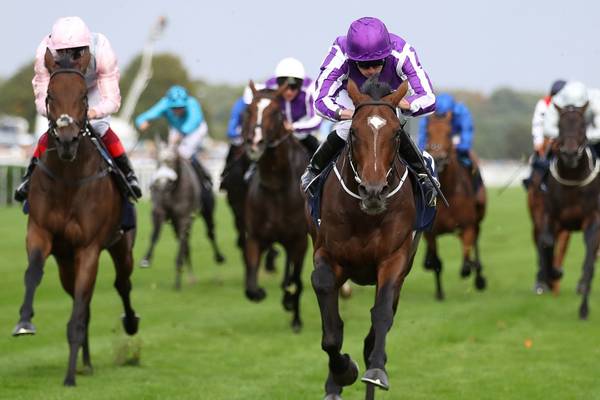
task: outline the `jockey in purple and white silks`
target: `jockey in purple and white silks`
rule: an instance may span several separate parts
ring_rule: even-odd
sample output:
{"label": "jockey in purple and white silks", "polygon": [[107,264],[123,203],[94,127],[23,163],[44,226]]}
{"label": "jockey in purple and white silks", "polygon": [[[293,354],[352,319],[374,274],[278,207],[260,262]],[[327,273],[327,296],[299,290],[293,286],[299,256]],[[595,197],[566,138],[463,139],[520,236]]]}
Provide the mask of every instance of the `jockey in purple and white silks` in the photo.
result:
{"label": "jockey in purple and white silks", "polygon": [[[256,84],[258,90],[266,88],[275,90],[287,83],[287,88],[282,94],[282,99],[280,105],[284,118],[284,125],[287,130],[293,133],[296,138],[303,144],[311,156],[315,152],[319,145],[319,141],[314,135],[318,134],[322,119],[315,111],[313,107],[314,99],[314,84],[312,80],[306,76],[303,64],[295,58],[289,57],[281,60],[275,68],[275,76],[269,79],[263,84]],[[252,96],[250,91],[246,90],[244,97],[244,101],[248,104],[252,101]]]}
{"label": "jockey in purple and white silks", "polygon": [[[351,124],[354,106],[346,90],[348,79],[352,79],[359,87],[371,76],[379,73],[379,81],[389,84],[392,88],[396,88],[407,79],[409,84],[409,94],[397,105],[403,115],[413,117],[429,114],[435,110],[435,97],[431,83],[419,60],[414,48],[401,37],[389,33],[384,23],[377,18],[364,17],[352,22],[346,36],[340,36],[334,42],[321,66],[321,71],[316,83],[316,93],[315,108],[318,114],[335,122],[334,129],[313,156],[302,178],[302,189],[306,190],[322,170],[342,148],[345,144]],[[430,204],[434,204],[435,196],[434,183],[428,180],[421,156],[415,151],[416,147],[408,135],[404,133],[399,150],[400,154],[419,175]]]}

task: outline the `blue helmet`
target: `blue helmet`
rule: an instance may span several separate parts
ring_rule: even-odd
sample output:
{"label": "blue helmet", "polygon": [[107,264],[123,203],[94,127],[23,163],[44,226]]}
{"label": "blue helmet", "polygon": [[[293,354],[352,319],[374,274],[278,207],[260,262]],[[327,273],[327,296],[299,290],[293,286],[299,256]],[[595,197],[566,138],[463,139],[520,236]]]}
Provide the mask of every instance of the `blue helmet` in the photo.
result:
{"label": "blue helmet", "polygon": [[566,85],[566,81],[561,79],[554,81],[553,83],[550,90],[550,96],[554,96],[555,95]]}
{"label": "blue helmet", "polygon": [[179,85],[175,85],[168,89],[166,93],[169,108],[181,108],[186,106],[188,97],[188,94],[185,88]]}
{"label": "blue helmet", "polygon": [[436,96],[435,114],[442,115],[448,112],[453,111],[455,105],[455,101],[452,95],[445,93],[443,93]]}

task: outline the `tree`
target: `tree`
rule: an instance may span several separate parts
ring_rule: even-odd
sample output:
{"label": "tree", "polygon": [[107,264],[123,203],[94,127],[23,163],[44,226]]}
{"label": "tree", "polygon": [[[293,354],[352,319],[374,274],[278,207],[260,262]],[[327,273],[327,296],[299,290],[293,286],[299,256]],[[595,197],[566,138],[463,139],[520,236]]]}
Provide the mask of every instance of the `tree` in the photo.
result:
{"label": "tree", "polygon": [[31,81],[34,74],[33,61],[19,68],[15,74],[0,85],[0,113],[24,117],[29,123],[33,128],[36,115],[35,103]]}

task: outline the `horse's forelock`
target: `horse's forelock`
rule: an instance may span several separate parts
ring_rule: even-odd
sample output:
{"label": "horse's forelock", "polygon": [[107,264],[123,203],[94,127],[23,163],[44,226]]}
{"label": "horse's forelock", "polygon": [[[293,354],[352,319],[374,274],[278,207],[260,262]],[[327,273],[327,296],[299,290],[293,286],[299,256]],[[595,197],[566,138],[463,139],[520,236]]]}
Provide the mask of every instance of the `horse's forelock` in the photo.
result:
{"label": "horse's forelock", "polygon": [[379,74],[375,74],[365,81],[361,87],[361,92],[370,96],[374,100],[379,100],[384,97],[392,93],[392,89],[388,83],[379,81]]}

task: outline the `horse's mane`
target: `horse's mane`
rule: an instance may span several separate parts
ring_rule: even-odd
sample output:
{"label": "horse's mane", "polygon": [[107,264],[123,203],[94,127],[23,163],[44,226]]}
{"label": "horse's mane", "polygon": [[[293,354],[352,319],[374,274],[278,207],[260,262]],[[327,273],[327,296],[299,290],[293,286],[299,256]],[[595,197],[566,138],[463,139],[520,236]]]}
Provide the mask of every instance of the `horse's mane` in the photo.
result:
{"label": "horse's mane", "polygon": [[379,100],[384,97],[392,93],[392,89],[388,83],[379,81],[379,74],[375,74],[366,80],[361,87],[361,92],[370,96],[374,100]]}

